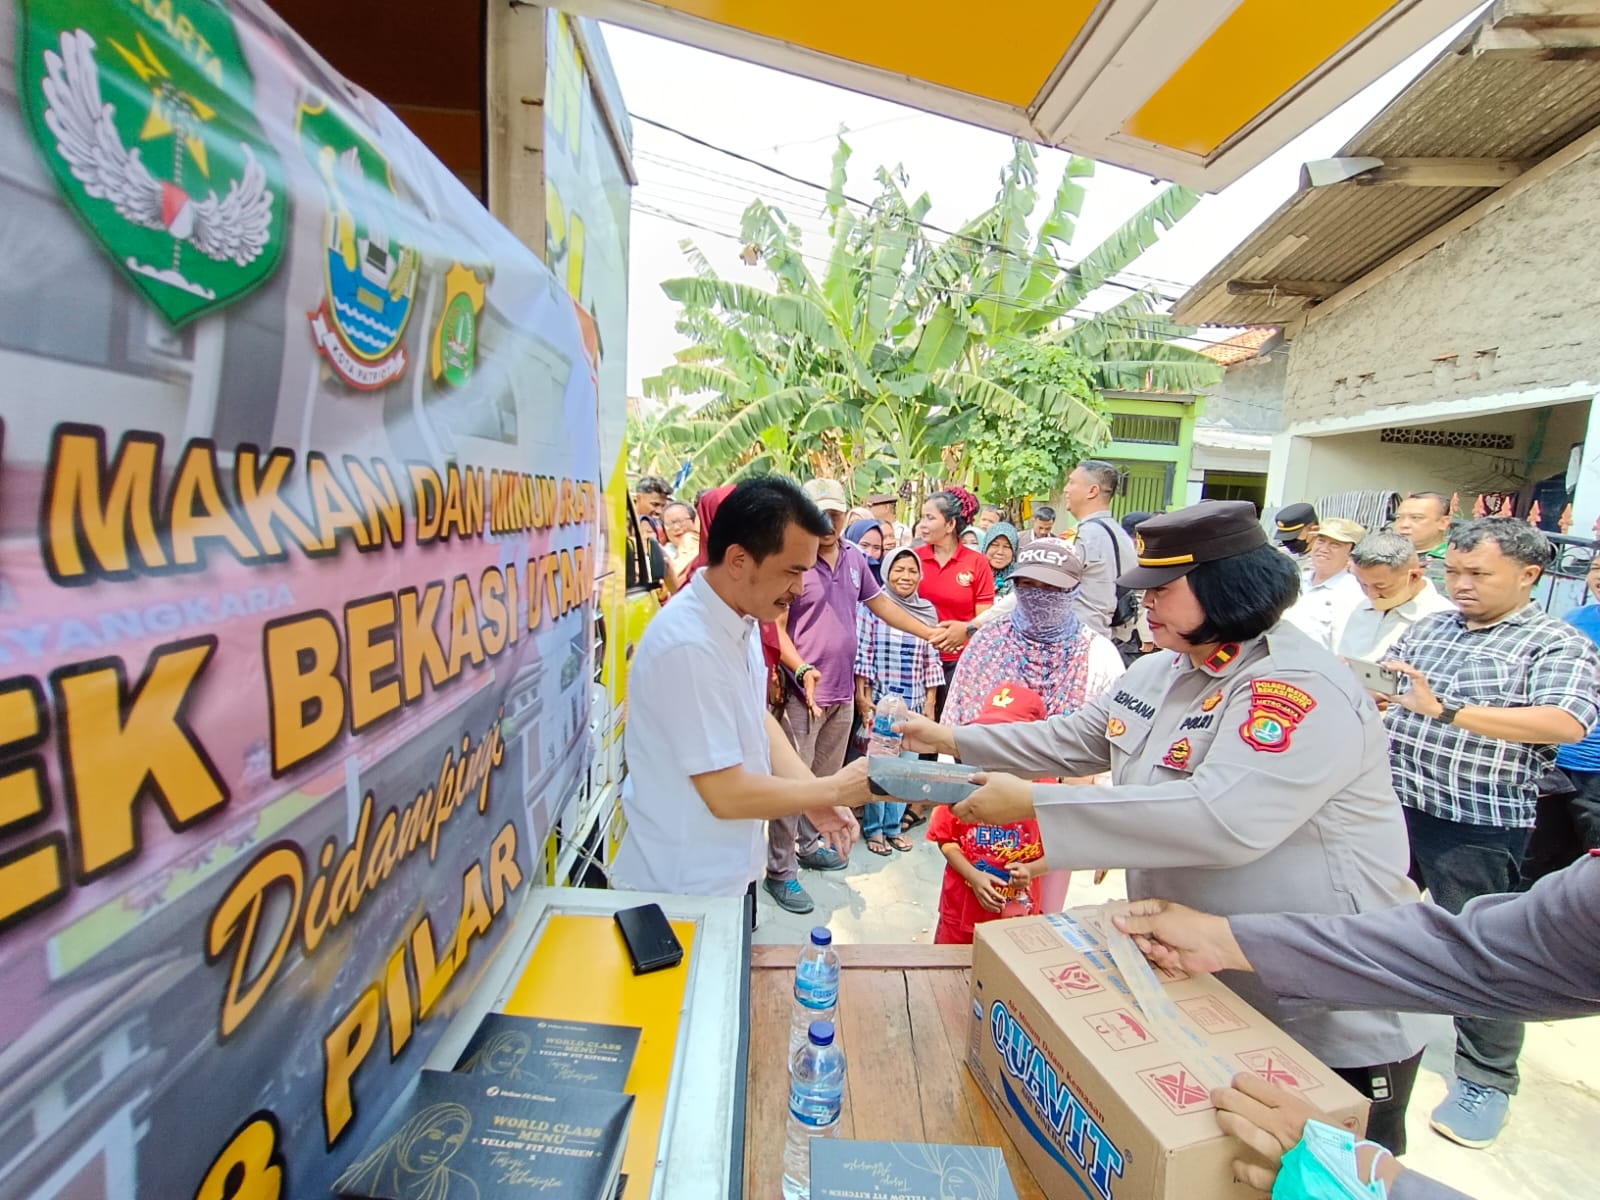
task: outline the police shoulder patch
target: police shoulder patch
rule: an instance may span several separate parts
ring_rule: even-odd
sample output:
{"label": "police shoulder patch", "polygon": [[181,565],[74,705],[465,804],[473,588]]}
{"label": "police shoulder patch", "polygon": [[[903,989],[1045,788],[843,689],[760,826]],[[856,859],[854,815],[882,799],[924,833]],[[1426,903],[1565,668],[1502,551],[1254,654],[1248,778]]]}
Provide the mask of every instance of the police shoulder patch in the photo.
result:
{"label": "police shoulder patch", "polygon": [[1254,751],[1280,753],[1289,748],[1293,732],[1316,706],[1316,701],[1302,689],[1280,680],[1264,678],[1251,681],[1251,702],[1247,720],[1240,728],[1240,736]]}

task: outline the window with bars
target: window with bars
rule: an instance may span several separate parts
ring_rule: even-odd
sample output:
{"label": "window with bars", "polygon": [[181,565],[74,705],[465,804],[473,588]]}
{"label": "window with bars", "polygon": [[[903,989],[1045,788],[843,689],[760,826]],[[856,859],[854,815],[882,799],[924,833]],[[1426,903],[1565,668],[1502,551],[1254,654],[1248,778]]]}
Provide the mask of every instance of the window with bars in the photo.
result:
{"label": "window with bars", "polygon": [[1113,514],[1119,519],[1130,512],[1160,513],[1166,511],[1173,501],[1174,465],[1170,463],[1122,461],[1114,463],[1123,473],[1122,485],[1112,503]]}
{"label": "window with bars", "polygon": [[1181,420],[1177,417],[1113,414],[1111,420],[1111,434],[1114,441],[1156,445],[1175,446],[1179,444],[1181,431]]}

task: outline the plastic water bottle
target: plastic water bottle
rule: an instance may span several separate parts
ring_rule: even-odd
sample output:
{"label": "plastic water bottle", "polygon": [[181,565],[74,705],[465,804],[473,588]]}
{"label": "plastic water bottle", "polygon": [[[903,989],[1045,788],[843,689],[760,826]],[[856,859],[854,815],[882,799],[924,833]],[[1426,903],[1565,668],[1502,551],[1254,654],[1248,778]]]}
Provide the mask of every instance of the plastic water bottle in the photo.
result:
{"label": "plastic water bottle", "polygon": [[829,1021],[816,1021],[809,1027],[807,1043],[797,1051],[791,1062],[789,1114],[785,1144],[782,1188],[784,1200],[809,1200],[810,1151],[812,1138],[836,1137],[841,1113],[846,1070],[845,1056],[835,1040],[835,1025]]}
{"label": "plastic water bottle", "polygon": [[803,947],[796,966],[790,1040],[788,1053],[790,1060],[806,1043],[812,1023],[819,1021],[831,1022],[835,1020],[841,968],[839,955],[832,945],[831,932],[825,927],[816,927],[811,932],[809,944]]}
{"label": "plastic water bottle", "polygon": [[869,755],[899,756],[902,747],[903,735],[895,731],[894,726],[908,718],[909,709],[903,696],[897,692],[889,691],[878,700],[875,710],[868,750]]}

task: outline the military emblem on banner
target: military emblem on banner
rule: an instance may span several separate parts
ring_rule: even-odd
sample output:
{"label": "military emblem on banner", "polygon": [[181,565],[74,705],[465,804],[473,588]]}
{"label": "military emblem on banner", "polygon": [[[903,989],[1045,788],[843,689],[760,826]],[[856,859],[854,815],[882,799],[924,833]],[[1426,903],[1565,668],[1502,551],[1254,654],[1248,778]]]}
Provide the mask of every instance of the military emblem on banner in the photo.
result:
{"label": "military emblem on banner", "polygon": [[445,295],[441,316],[431,341],[430,364],[432,378],[453,388],[463,387],[470,381],[477,362],[479,317],[485,304],[486,282],[472,269],[456,262],[445,276]]}
{"label": "military emblem on banner", "polygon": [[253,115],[254,83],[225,8],[203,0],[108,4],[94,0],[22,0],[20,96],[36,144],[63,197],[128,281],[175,327],[236,300],[269,278],[282,256],[285,208],[281,163]]}
{"label": "military emblem on banner", "polygon": [[296,118],[300,146],[319,176],[327,206],[324,226],[325,294],[319,306],[307,314],[317,349],[343,381],[360,390],[376,390],[403,376],[410,360],[401,341],[413,309],[419,271],[419,255],[399,238],[403,215],[386,157],[322,96],[309,96],[301,101]]}

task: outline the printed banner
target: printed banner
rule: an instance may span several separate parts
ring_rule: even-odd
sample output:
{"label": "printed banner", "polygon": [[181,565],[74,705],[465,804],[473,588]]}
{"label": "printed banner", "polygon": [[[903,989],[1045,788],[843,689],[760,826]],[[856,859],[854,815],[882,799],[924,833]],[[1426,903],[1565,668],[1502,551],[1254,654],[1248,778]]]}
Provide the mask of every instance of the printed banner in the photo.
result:
{"label": "printed banner", "polygon": [[595,631],[592,599],[605,556],[597,343],[572,296],[387,110],[337,76],[254,0],[20,0],[0,47],[0,809],[0,1199],[317,1197],[369,1138],[497,951],[568,802],[586,786]]}

